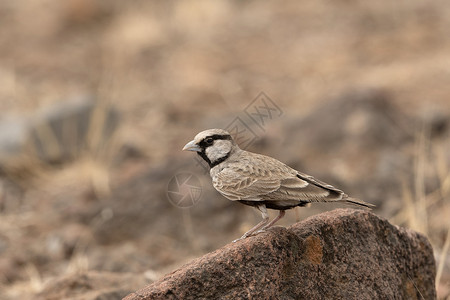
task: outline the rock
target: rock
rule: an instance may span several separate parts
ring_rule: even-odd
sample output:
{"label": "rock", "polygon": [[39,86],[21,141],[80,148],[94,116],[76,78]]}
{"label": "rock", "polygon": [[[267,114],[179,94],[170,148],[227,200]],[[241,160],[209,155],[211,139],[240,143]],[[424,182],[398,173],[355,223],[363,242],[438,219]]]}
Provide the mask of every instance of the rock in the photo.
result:
{"label": "rock", "polygon": [[213,252],[196,259],[152,284],[127,296],[125,300],[160,299],[435,299],[436,295],[434,278],[436,273],[432,247],[424,236],[408,229],[397,227],[367,211],[348,209],[340,209],[314,216],[287,228],[276,227],[267,232],[235,243],[231,243]]}
{"label": "rock", "polygon": [[[289,129],[295,132],[300,131],[302,141],[309,144],[317,150],[334,152],[336,146],[346,147],[348,143],[356,144],[358,148],[370,149],[374,147],[397,147],[408,141],[413,140],[413,128],[414,122],[396,106],[393,98],[386,90],[372,89],[349,90],[335,98],[329,99],[299,122],[295,122],[289,125]],[[331,142],[334,148],[329,148]]]}
{"label": "rock", "polygon": [[81,96],[49,106],[31,116],[15,116],[14,118],[0,117],[0,173],[29,167],[34,168],[37,161],[46,164],[58,164],[72,161],[88,151],[93,154],[102,155],[101,150],[110,149],[113,138],[120,124],[120,117],[118,111],[109,104],[102,103],[89,96]]}
{"label": "rock", "polygon": [[49,107],[36,115],[34,119],[27,143],[28,147],[37,158],[46,163],[50,164],[67,162],[76,158],[85,151],[96,153],[100,150],[110,146],[110,140],[118,127],[120,122],[118,112],[108,104],[101,103],[90,97],[78,97]]}
{"label": "rock", "polygon": [[0,116],[0,162],[5,161],[14,155],[21,151],[26,138],[27,130],[29,130],[29,125],[27,120],[23,117],[18,116],[10,117]]}
{"label": "rock", "polygon": [[46,284],[43,290],[37,295],[37,299],[44,299],[48,300],[55,299],[73,299],[94,300],[107,299],[109,300],[120,299],[130,292],[135,287],[140,284],[145,284],[145,279],[141,276],[125,273],[120,273],[98,272],[91,271],[86,273],[68,275],[58,279],[53,280]]}

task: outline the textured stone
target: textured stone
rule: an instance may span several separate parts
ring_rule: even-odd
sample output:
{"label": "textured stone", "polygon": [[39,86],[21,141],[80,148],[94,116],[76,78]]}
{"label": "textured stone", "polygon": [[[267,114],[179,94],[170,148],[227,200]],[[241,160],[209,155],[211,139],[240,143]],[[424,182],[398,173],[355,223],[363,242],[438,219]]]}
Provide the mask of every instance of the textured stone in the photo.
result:
{"label": "textured stone", "polygon": [[231,243],[213,252],[196,259],[152,284],[127,296],[126,300],[141,299],[435,299],[435,263],[431,246],[425,237],[411,230],[395,226],[367,211],[348,209],[339,209],[309,218],[288,228],[275,227],[268,232],[235,243]]}

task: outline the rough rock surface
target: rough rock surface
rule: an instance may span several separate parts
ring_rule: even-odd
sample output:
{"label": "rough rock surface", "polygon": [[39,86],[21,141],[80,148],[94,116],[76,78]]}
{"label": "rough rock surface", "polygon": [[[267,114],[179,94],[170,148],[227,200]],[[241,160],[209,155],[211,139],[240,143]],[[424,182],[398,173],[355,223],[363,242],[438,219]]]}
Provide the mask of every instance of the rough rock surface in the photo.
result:
{"label": "rough rock surface", "polygon": [[435,299],[435,263],[431,246],[425,237],[411,230],[395,226],[367,211],[348,209],[339,209],[312,217],[286,228],[275,227],[268,232],[235,243],[231,243],[213,252],[196,259],[152,284],[127,296],[126,300],[141,299]]}

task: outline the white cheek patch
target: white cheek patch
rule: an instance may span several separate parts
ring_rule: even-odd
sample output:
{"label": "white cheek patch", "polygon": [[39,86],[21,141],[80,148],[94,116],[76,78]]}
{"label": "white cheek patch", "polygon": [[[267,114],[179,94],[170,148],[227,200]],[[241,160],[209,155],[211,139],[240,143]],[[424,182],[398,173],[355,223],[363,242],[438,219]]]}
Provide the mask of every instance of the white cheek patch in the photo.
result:
{"label": "white cheek patch", "polygon": [[207,147],[205,152],[207,156],[211,162],[214,162],[228,155],[228,154],[231,150],[232,146],[231,142],[228,140],[215,140],[213,145],[208,147]]}

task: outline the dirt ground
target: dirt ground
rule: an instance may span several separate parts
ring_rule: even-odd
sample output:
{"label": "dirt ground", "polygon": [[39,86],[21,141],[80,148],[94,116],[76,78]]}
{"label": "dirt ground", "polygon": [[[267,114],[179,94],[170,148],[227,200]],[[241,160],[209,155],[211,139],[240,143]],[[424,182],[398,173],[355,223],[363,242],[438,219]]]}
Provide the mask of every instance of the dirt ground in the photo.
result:
{"label": "dirt ground", "polygon": [[[410,227],[428,236],[434,248],[438,272],[437,285],[439,299],[450,298],[450,7],[447,1],[288,1],[276,2],[240,1],[152,1],[26,0],[0,1],[0,299],[94,299],[101,296],[114,299],[155,280],[171,270],[240,236],[261,218],[250,207],[230,202],[214,191],[208,174],[192,153],[184,153],[180,149],[200,131],[209,128],[226,128],[244,135],[238,142],[249,150],[269,155],[345,190],[350,195],[378,205],[374,212],[398,225]],[[286,226],[302,218],[341,206],[320,204],[289,211],[280,224]]]}

